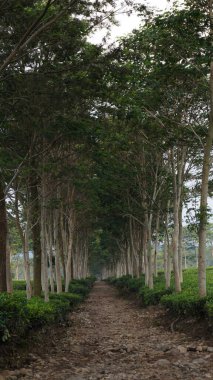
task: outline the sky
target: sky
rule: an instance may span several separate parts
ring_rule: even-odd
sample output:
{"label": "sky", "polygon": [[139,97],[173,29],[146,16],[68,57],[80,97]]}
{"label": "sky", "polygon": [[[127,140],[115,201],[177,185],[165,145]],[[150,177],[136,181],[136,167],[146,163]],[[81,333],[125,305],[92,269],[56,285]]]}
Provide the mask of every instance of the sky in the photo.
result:
{"label": "sky", "polygon": [[[129,16],[125,14],[121,14],[115,17],[119,24],[118,26],[113,26],[111,29],[110,37],[107,38],[107,42],[108,44],[114,42],[116,39],[129,33],[134,29],[138,28],[140,24],[140,19],[136,14],[132,14]],[[166,0],[137,0],[136,3],[140,3],[155,9],[160,12],[169,9],[169,8],[173,2],[173,0],[168,1]],[[97,44],[101,43],[106,34],[106,30],[101,29],[103,30],[99,30],[95,33],[93,35],[90,40],[94,43],[98,43]],[[119,4],[119,0],[118,0],[118,4]]]}

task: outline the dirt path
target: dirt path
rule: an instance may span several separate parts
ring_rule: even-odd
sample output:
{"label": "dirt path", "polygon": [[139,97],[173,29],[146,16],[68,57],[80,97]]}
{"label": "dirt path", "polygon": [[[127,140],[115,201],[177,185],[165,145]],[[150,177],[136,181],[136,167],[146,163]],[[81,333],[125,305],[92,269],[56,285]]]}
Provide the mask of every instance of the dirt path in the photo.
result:
{"label": "dirt path", "polygon": [[135,380],[156,379],[167,380],[182,379],[186,380],[203,379],[213,379],[213,353],[205,351],[201,352],[186,351],[187,346],[196,346],[206,343],[201,341],[192,341],[184,333],[171,333],[156,323],[159,311],[139,308],[130,301],[118,297],[117,291],[104,283],[96,283],[88,299],[77,312],[72,313],[70,317],[72,322],[64,337],[56,342],[54,349],[44,348],[44,352],[39,356],[31,355],[31,361],[28,366],[18,371],[14,371],[12,379],[31,379],[78,380],[89,379],[93,380],[100,379],[105,380],[109,379],[118,380],[124,379]]}

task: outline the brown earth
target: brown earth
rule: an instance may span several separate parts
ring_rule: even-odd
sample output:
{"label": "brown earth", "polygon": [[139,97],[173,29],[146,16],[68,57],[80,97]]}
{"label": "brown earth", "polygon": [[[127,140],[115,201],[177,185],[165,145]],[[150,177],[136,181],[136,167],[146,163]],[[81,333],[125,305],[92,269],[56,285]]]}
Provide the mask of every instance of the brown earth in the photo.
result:
{"label": "brown earth", "polygon": [[135,380],[157,379],[168,380],[182,379],[186,380],[205,379],[213,379],[213,342],[206,340],[200,336],[196,338],[188,332],[171,332],[169,328],[160,322],[164,317],[164,310],[157,308],[141,309],[133,301],[124,299],[118,296],[117,290],[104,283],[98,282],[94,287],[88,299],[78,310],[70,314],[70,322],[68,327],[56,335],[53,331],[53,344],[47,344],[45,338],[43,348],[40,344],[40,352],[33,350],[28,355],[28,363],[23,368],[10,371],[1,371],[0,380],[7,379],[15,380],[19,379],[66,380],[92,380],[101,379],[120,380],[124,379]]}

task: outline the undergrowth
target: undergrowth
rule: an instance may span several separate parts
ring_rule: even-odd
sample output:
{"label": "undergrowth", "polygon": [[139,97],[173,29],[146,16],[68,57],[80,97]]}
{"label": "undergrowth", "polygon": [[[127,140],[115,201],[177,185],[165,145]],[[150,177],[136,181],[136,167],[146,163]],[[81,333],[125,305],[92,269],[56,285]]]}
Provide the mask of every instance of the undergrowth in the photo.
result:
{"label": "undergrowth", "polygon": [[66,314],[70,311],[87,296],[93,284],[95,279],[91,277],[91,278],[70,281],[69,293],[51,294],[49,302],[44,302],[44,297],[33,297],[29,300],[27,300],[25,291],[26,283],[23,281],[15,281],[13,284],[15,289],[13,294],[1,293],[0,296],[0,341],[5,342],[10,341],[17,338],[22,337],[31,329],[43,326],[47,324],[58,322],[65,320]]}
{"label": "undergrowth", "polygon": [[198,294],[198,270],[194,268],[192,269],[187,269],[183,271],[183,275],[182,292],[178,293],[175,293],[174,286],[174,278],[172,273],[172,275],[170,288],[166,289],[165,282],[164,273],[160,272],[156,278],[154,278],[154,289],[149,289],[145,284],[145,279],[143,274],[140,278],[135,278],[129,275],[118,278],[109,278],[108,282],[117,287],[122,294],[129,294],[134,293],[143,306],[161,304],[174,314],[184,316],[206,316],[213,319],[213,267],[209,267],[207,270],[207,297],[201,299]]}

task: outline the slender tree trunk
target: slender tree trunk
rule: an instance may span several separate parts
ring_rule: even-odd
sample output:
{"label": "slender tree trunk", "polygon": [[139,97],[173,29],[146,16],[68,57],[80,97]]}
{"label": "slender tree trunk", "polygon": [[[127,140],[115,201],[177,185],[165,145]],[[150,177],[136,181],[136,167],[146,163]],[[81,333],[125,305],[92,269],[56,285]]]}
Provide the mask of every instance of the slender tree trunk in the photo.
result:
{"label": "slender tree trunk", "polygon": [[195,246],[195,250],[196,264],[197,269],[198,267],[198,251],[196,247]]}
{"label": "slender tree trunk", "polygon": [[53,259],[53,253],[52,248],[53,250],[52,237],[52,229],[51,216],[49,219],[47,230],[47,241],[48,247],[49,263],[50,281],[50,285],[51,293],[54,293],[55,289],[54,288],[54,275],[53,270],[54,272]]}
{"label": "slender tree trunk", "polygon": [[[204,148],[204,153],[202,173],[201,193],[200,208],[199,240],[198,265],[198,273],[199,293],[200,297],[206,297],[206,229],[208,218],[207,214],[208,198],[208,185],[210,168],[212,163],[212,159],[211,154],[213,138],[213,57],[211,57],[210,72],[210,120],[209,127]],[[209,2],[210,24],[210,35],[212,46],[213,48],[213,1],[211,0]]]}
{"label": "slender tree trunk", "polygon": [[10,253],[9,238],[7,238],[7,259],[6,266],[7,276],[6,274],[7,280],[7,291],[8,293],[12,293],[13,291],[12,277],[11,272],[10,257]]}
{"label": "slender tree trunk", "polygon": [[147,243],[148,261],[148,285],[150,289],[153,289],[154,285],[153,280],[153,263],[152,246],[152,219],[150,215],[148,225],[148,231],[147,238],[148,236]]}
{"label": "slender tree trunk", "polygon": [[32,295],[31,277],[30,272],[30,267],[29,248],[29,234],[30,212],[28,204],[26,207],[26,223],[25,230],[23,234],[23,242],[24,248],[23,246],[24,254],[24,261],[25,273],[26,285],[26,289],[27,299],[30,299]]}
{"label": "slender tree trunk", "polygon": [[173,148],[171,151],[171,164],[173,180],[173,203],[174,223],[174,227],[172,240],[173,256],[173,266],[175,282],[175,288],[176,292],[181,292],[181,281],[179,267],[179,250],[178,245],[179,247],[179,211],[181,206],[182,188],[183,188],[184,176],[185,167],[187,154],[187,148],[184,146],[180,148]]}
{"label": "slender tree trunk", "polygon": [[16,280],[19,281],[19,261],[17,261],[16,264]]}
{"label": "slender tree trunk", "polygon": [[23,231],[20,221],[19,212],[18,188],[16,186],[15,191],[15,202],[14,204],[15,208],[16,224],[22,243],[24,258],[24,265],[25,273],[26,287],[27,299],[30,299],[32,294],[31,284],[30,277],[30,270],[29,249],[29,245],[28,241],[29,237],[29,208],[27,204],[26,209],[26,224],[25,231]]}
{"label": "slender tree trunk", "polygon": [[144,257],[143,252],[144,254],[143,250],[144,238],[144,228],[140,229],[140,240],[139,257],[139,277],[144,271]]}
{"label": "slender tree trunk", "polygon": [[0,180],[0,292],[6,292],[7,290],[7,260],[7,223],[6,206],[4,190],[4,187]]}
{"label": "slender tree trunk", "polygon": [[69,213],[68,217],[67,232],[67,239],[66,243],[67,247],[66,252],[67,250],[67,257],[65,269],[65,291],[68,292],[69,290],[69,286],[71,279],[71,266],[73,250],[74,233],[75,221],[75,212],[73,208],[73,204],[75,193],[75,189],[73,186],[72,190],[69,186],[67,195],[69,207],[68,211]]}
{"label": "slender tree trunk", "polygon": [[182,205],[182,201],[179,208],[179,226],[178,249],[178,254],[179,268],[179,272],[181,284],[183,281],[183,270],[182,266],[183,254],[183,240],[182,242],[183,237],[183,233],[182,218],[182,210],[183,206]]}
{"label": "slender tree trunk", "polygon": [[49,302],[49,286],[48,269],[48,265],[47,246],[46,225],[47,221],[46,218],[47,218],[45,205],[46,195],[46,187],[44,173],[42,177],[41,196],[41,238],[42,258],[42,270],[43,286],[44,296],[45,302]]}
{"label": "slender tree trunk", "polygon": [[187,269],[187,257],[186,253],[187,253],[185,248],[184,255],[184,269]]}
{"label": "slender tree trunk", "polygon": [[170,286],[170,282],[171,274],[170,276],[171,270],[171,258],[169,246],[169,238],[168,229],[169,213],[170,201],[168,201],[167,204],[167,209],[165,219],[165,223],[164,242],[164,272],[166,283],[166,288],[169,288]]}
{"label": "slender tree trunk", "polygon": [[178,252],[179,232],[179,224],[178,207],[174,200],[174,228],[172,241],[173,255],[173,266],[175,282],[175,288],[176,292],[180,292],[181,290],[180,276],[179,269],[179,261]]}
{"label": "slender tree trunk", "polygon": [[165,232],[164,239],[164,271],[166,284],[166,288],[167,290],[170,286],[171,280],[171,259],[170,246],[168,238],[168,234],[169,233]]}
{"label": "slender tree trunk", "polygon": [[26,224],[26,228],[24,234],[24,263],[25,271],[26,287],[27,299],[30,299],[32,295],[32,291],[30,273],[30,268],[29,249],[29,243],[28,238],[29,240],[28,233],[28,224],[29,222],[27,220]]}
{"label": "slender tree trunk", "polygon": [[159,241],[158,243],[159,237],[159,211],[157,212],[156,221],[156,233],[155,244],[154,261],[154,276],[156,277],[158,276],[157,263],[158,247]]}
{"label": "slender tree trunk", "polygon": [[41,249],[41,237],[40,232],[41,234],[40,221],[40,206],[38,188],[38,181],[36,177],[36,176],[35,172],[31,180],[31,225],[33,244],[33,251],[34,255],[33,260],[33,290],[34,296],[41,296],[41,258],[42,254]]}
{"label": "slender tree trunk", "polygon": [[69,235],[68,250],[67,254],[68,254],[66,266],[66,277],[65,288],[65,292],[68,292],[69,290],[69,286],[71,278],[71,270],[72,252],[73,243],[74,225],[74,214],[73,216],[73,220],[69,220]]}
{"label": "slender tree trunk", "polygon": [[62,291],[62,283],[61,274],[60,255],[59,242],[58,238],[59,230],[58,232],[59,227],[59,223],[58,210],[55,210],[54,221],[54,237],[55,255],[55,265],[56,277],[57,293],[61,293]]}
{"label": "slender tree trunk", "polygon": [[168,241],[167,239],[168,258],[167,265],[166,282],[166,288],[169,288],[171,284],[171,244],[170,244],[168,236],[167,237]]}

